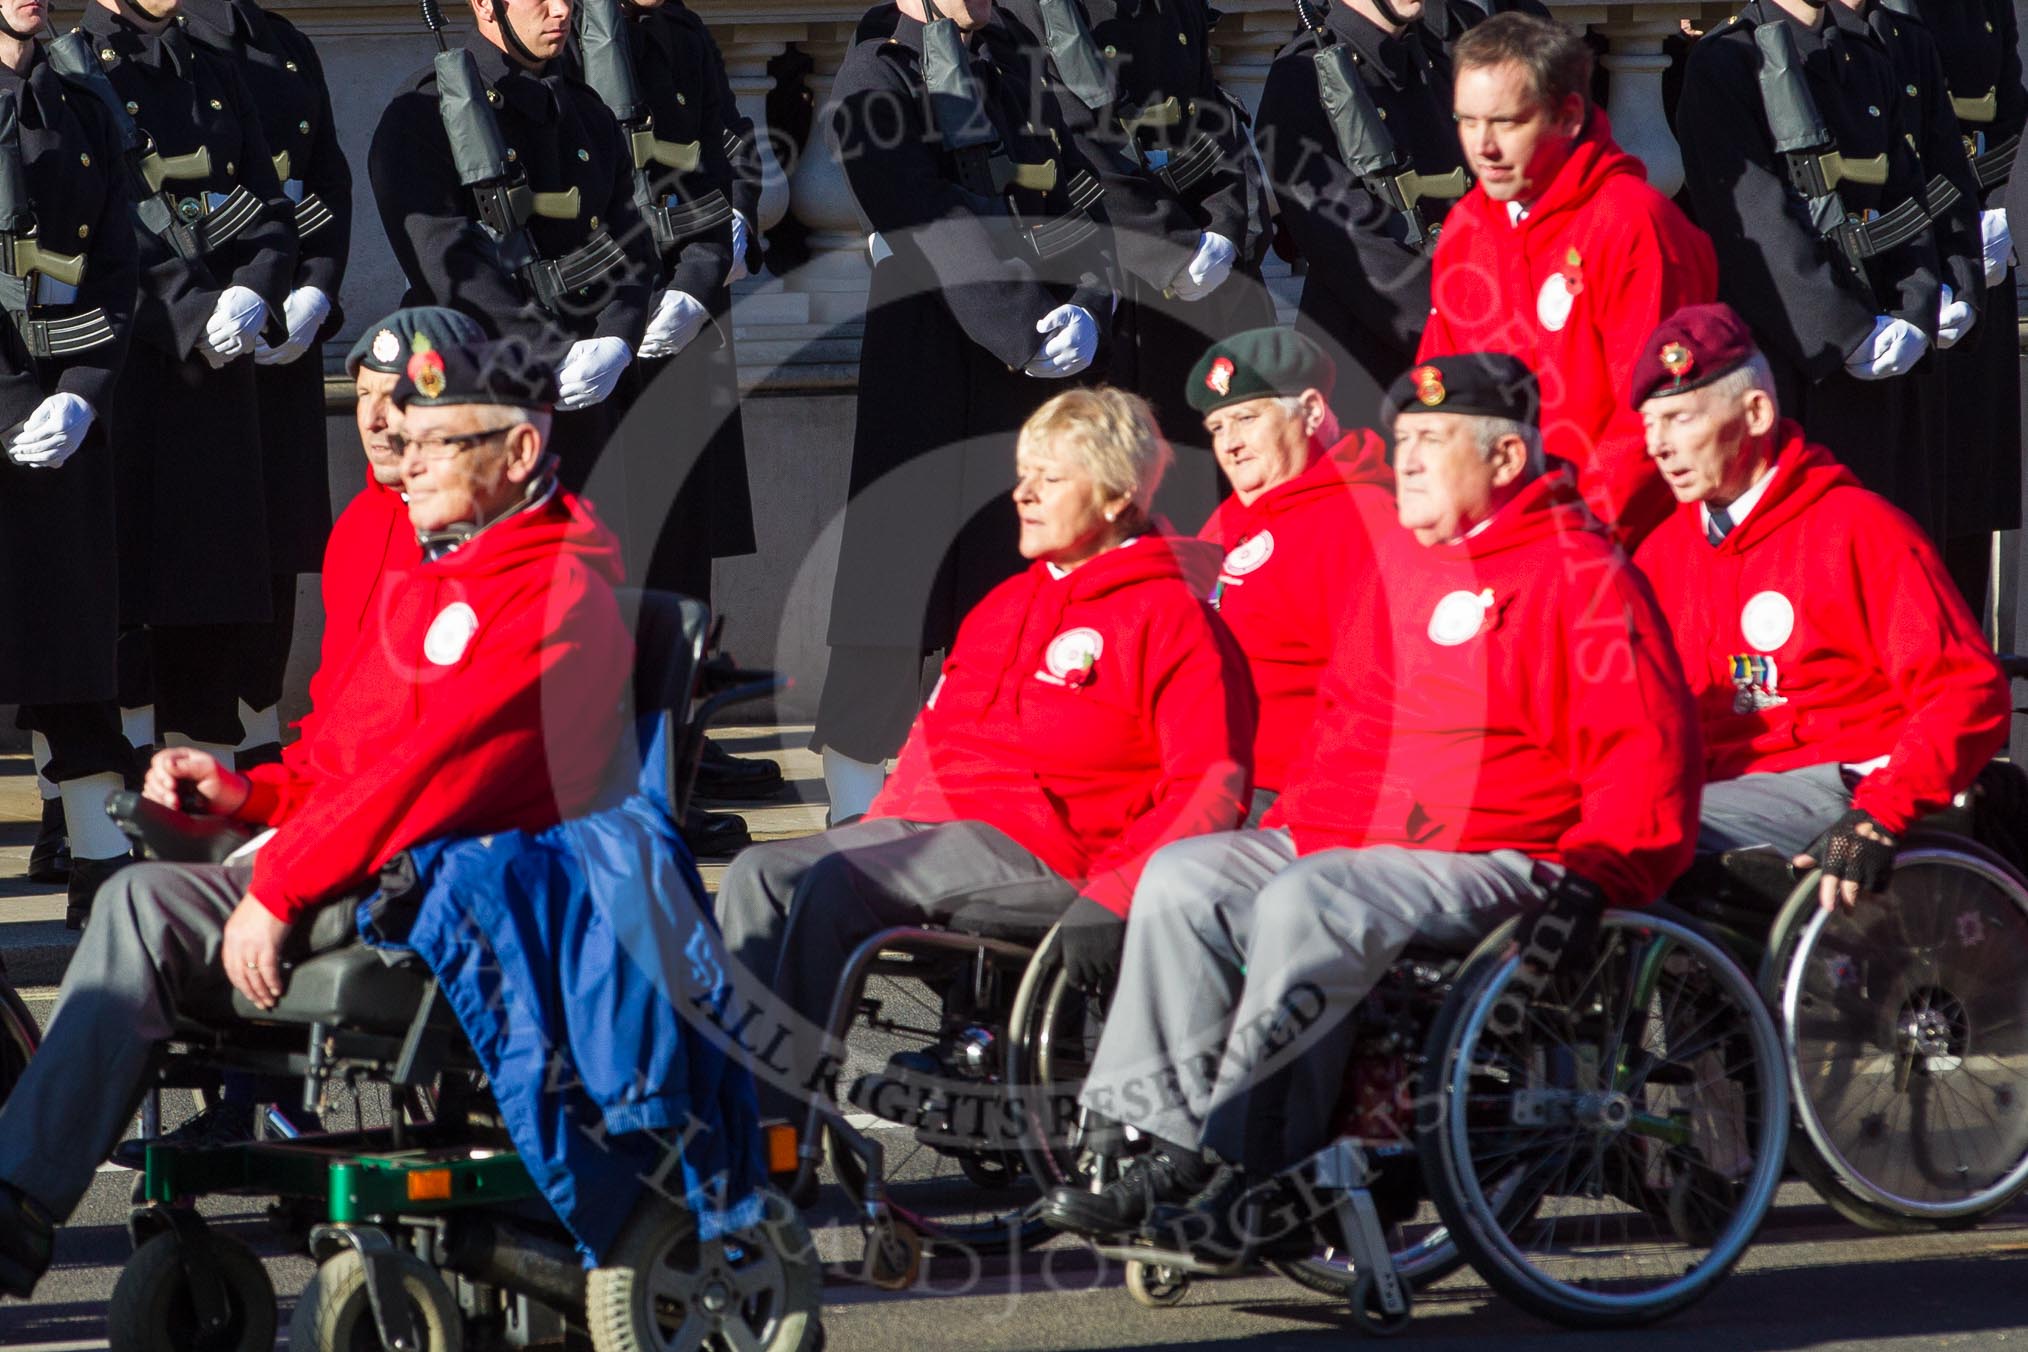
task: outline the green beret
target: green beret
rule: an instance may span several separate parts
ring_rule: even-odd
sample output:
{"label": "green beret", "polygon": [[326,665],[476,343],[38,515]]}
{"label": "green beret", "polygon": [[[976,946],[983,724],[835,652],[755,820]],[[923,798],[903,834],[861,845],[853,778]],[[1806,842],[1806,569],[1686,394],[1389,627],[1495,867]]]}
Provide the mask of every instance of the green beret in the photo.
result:
{"label": "green beret", "polygon": [[1186,396],[1192,408],[1204,414],[1226,405],[1265,397],[1298,395],[1306,389],[1316,389],[1328,397],[1335,383],[1335,364],[1316,342],[1292,328],[1279,326],[1242,331],[1213,345],[1196,364],[1187,380]]}
{"label": "green beret", "polygon": [[484,341],[489,336],[481,323],[461,311],[439,306],[416,306],[399,310],[365,329],[346,356],[346,374],[356,376],[361,367],[388,374],[401,375],[411,354],[414,336],[422,332],[436,348]]}

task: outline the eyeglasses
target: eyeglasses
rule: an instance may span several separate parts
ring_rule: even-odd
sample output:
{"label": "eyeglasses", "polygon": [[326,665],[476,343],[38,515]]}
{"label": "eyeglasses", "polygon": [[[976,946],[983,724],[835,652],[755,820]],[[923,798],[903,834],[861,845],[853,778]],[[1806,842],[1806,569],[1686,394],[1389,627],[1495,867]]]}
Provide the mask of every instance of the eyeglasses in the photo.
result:
{"label": "eyeglasses", "polygon": [[390,432],[386,439],[390,451],[400,457],[412,448],[419,458],[427,462],[442,462],[452,459],[463,450],[487,440],[504,435],[510,429],[503,428],[490,430],[417,439]]}

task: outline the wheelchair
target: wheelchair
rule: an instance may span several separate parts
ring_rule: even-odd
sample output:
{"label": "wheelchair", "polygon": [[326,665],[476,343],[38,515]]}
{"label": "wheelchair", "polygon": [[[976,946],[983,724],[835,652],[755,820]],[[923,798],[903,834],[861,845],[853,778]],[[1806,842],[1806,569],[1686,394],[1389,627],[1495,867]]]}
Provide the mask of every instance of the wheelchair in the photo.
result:
{"label": "wheelchair", "polygon": [[2028,1184],[2028,991],[2017,970],[2028,949],[2028,881],[2018,834],[2028,819],[2028,777],[2011,765],[1995,762],[1955,804],[1905,835],[1886,894],[1862,899],[1854,911],[1823,912],[1817,904],[1818,871],[1799,877],[1771,849],[1748,849],[1700,862],[1701,896],[1685,900],[1759,971],[1759,983],[1782,1031],[1795,1109],[1791,1165],[1841,1216],[1874,1231],[1909,1233],[1968,1227],[2009,1204]]}
{"label": "wheelchair", "polygon": [[[284,997],[265,1012],[235,993],[230,1008],[178,1010],[179,1027],[161,1059],[160,1085],[196,1085],[227,1069],[301,1081],[307,1110],[322,1111],[334,1087],[384,1086],[393,1104],[386,1123],[227,1147],[150,1146],[130,1229],[136,1245],[107,1310],[111,1346],[150,1352],[266,1352],[276,1341],[275,1297],[259,1259],[236,1239],[211,1233],[191,1202],[220,1193],[281,1199],[269,1214],[304,1241],[319,1267],[297,1303],[288,1336],[292,1352],[381,1348],[449,1352],[469,1347],[559,1347],[609,1352],[674,1346],[798,1350],[821,1346],[820,1271],[808,1229],[778,1193],[763,1192],[763,1217],[753,1228],[707,1240],[683,1206],[644,1187],[604,1264],[588,1272],[503,1130],[477,1061],[434,977],[416,958],[389,955],[356,940],[353,898],[324,907],[297,933]],[[637,618],[636,729],[661,723],[669,801],[681,812],[709,722],[730,705],[771,693],[780,683],[705,655],[711,640],[709,609],[684,597],[624,592],[621,605]],[[157,858],[221,861],[243,833],[121,794],[108,811]]]}
{"label": "wheelchair", "polygon": [[34,1017],[7,978],[4,960],[0,960],[0,1104],[4,1104],[12,1089],[39,1044],[40,1032]]}

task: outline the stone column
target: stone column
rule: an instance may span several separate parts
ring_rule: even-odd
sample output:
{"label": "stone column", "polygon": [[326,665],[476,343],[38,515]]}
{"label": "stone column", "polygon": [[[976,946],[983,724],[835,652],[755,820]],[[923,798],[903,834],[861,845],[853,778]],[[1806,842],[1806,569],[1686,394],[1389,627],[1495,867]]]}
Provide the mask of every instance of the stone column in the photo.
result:
{"label": "stone column", "polygon": [[788,180],[778,159],[766,115],[766,98],[774,83],[766,65],[802,34],[803,25],[739,24],[723,25],[717,35],[738,109],[754,123],[763,175],[758,228],[764,233],[779,223],[787,212],[790,195]]}
{"label": "stone column", "polygon": [[862,317],[870,275],[865,234],[843,170],[835,157],[827,135],[831,85],[848,46],[854,25],[847,23],[811,23],[810,40],[802,47],[814,62],[809,79],[818,101],[811,133],[790,176],[790,212],[808,228],[809,259],[790,280],[791,289],[807,297],[809,323],[828,326]]}
{"label": "stone column", "polygon": [[1600,63],[1611,76],[1607,111],[1618,144],[1645,162],[1650,183],[1665,195],[1674,195],[1685,181],[1680,151],[1667,125],[1662,98],[1662,76],[1672,60],[1661,44],[1681,28],[1674,17],[1597,24],[1596,29],[1610,44]]}

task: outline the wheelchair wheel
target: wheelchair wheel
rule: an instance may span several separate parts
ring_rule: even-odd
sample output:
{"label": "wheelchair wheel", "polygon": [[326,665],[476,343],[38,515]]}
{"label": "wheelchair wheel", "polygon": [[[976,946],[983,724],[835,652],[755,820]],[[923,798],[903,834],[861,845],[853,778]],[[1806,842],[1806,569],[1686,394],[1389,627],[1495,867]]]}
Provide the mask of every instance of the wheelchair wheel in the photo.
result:
{"label": "wheelchair wheel", "polygon": [[[371,1306],[364,1259],[355,1249],[346,1246],[325,1259],[299,1298],[290,1326],[289,1352],[385,1352]],[[393,1255],[412,1321],[421,1333],[423,1344],[416,1352],[463,1352],[464,1328],[458,1307],[439,1273],[409,1252],[397,1251]]]}
{"label": "wheelchair wheel", "polygon": [[1789,1108],[1779,1035],[1753,983],[1722,948],[1664,906],[1606,913],[1591,961],[1530,988],[1517,955],[1484,964],[1453,995],[1459,1006],[1429,1049],[1438,1099],[1425,1126],[1422,1149],[1430,1192],[1461,1251],[1491,1286],[1532,1313],[1575,1327],[1626,1327],[1666,1317],[1701,1298],[1730,1270],[1755,1234],[1781,1178]]}
{"label": "wheelchair wheel", "polygon": [[0,975],[0,1104],[4,1104],[39,1043],[39,1029],[25,1004],[4,977]]}
{"label": "wheelchair wheel", "polygon": [[759,1349],[763,1352],[812,1352],[821,1345],[820,1294],[822,1275],[813,1240],[796,1211],[778,1194],[766,1193],[763,1219],[753,1229],[709,1240],[700,1240],[694,1216],[681,1208],[652,1197],[630,1219],[607,1264],[590,1272],[586,1302],[588,1323],[594,1352],[671,1352],[675,1349]]}
{"label": "wheelchair wheel", "polygon": [[1813,903],[1817,874],[1804,879],[1773,947],[1785,956],[1778,1011],[1789,1061],[1798,1132],[1790,1153],[1798,1169],[1841,1214],[1874,1230],[1913,1232],[1964,1227],[2003,1207],[2028,1185],[2028,991],[2018,972],[2028,948],[2028,885],[1996,858],[1966,840],[1928,842],[1900,852],[1887,897],[1862,899],[1856,911],[1824,913]]}
{"label": "wheelchair wheel", "polygon": [[106,1311],[108,1344],[116,1352],[271,1352],[277,1329],[276,1295],[261,1260],[244,1244],[224,1236],[209,1236],[214,1273],[224,1296],[226,1323],[214,1331],[204,1330],[176,1234],[162,1232],[136,1250],[119,1277]]}
{"label": "wheelchair wheel", "polygon": [[1096,1050],[1104,1020],[1104,994],[1083,992],[1070,983],[1062,967],[1057,931],[1052,930],[1037,950],[1017,991],[1008,1026],[1007,1074],[1025,1166],[1043,1190],[1062,1185],[1081,1185],[1090,1178],[1091,1162],[1086,1153],[1079,1095]]}

